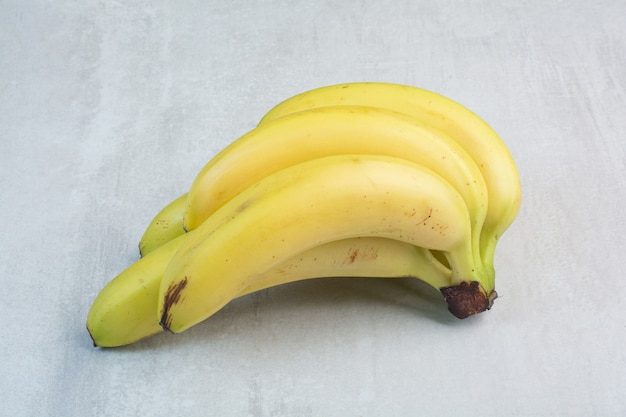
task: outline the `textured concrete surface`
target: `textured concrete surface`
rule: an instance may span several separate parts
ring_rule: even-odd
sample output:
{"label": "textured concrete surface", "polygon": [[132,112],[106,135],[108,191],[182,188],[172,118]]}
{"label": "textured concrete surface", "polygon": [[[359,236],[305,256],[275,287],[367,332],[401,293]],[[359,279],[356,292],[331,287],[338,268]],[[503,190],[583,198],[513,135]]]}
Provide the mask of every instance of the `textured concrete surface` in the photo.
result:
{"label": "textured concrete surface", "polygon": [[[626,133],[626,3],[621,0],[579,1],[319,1],[7,1],[0,1],[0,274],[1,355],[0,368],[0,414],[14,416],[418,416],[625,416],[626,364],[625,277]],[[251,128],[271,106],[293,94],[326,84],[362,80],[390,81],[420,86],[453,97],[482,116],[501,134],[517,160],[525,190],[519,218],[502,239],[497,251],[497,289],[501,296],[490,312],[462,322],[452,318],[432,292],[410,281],[324,280],[299,283],[238,299],[208,321],[179,336],[163,334],[126,348],[107,350],[93,348],[84,324],[90,303],[104,284],[137,258],[136,244],[149,220],[163,205],[186,189],[205,161],[234,139]]]}

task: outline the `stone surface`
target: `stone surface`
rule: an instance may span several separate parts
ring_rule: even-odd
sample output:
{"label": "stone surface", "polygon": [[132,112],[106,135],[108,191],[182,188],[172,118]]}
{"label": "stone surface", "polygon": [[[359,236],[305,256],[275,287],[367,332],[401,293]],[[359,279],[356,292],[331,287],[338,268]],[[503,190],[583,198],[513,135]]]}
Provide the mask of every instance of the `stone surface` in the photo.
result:
{"label": "stone surface", "polygon": [[[0,1],[0,263],[2,329],[0,395],[3,415],[108,416],[465,416],[614,416],[626,414],[625,238],[626,170],[626,53],[625,4],[622,0],[509,2],[486,0],[468,2],[407,0],[327,2],[281,1],[23,1]],[[138,257],[137,244],[145,226],[161,207],[184,191],[207,160],[231,141],[251,128],[271,106],[298,92],[327,84],[363,80],[391,81],[419,86],[453,97],[485,118],[503,137],[518,162],[525,191],[520,216],[500,242],[496,258],[498,299],[490,311],[460,321],[449,314],[439,294],[408,280],[382,281],[335,279],[297,283],[236,300],[211,319],[181,335],[163,334],[123,349],[94,349],[84,324],[90,304],[103,285]]]}

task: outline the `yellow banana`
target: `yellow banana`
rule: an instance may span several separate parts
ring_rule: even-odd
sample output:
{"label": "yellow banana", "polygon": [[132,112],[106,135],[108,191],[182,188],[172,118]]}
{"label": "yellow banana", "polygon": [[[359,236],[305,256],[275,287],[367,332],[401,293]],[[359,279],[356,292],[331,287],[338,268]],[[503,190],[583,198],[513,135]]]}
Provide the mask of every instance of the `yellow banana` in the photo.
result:
{"label": "yellow banana", "polygon": [[141,256],[144,256],[166,243],[185,233],[183,225],[184,210],[186,206],[187,194],[185,193],[174,200],[167,205],[155,216],[146,229],[139,243],[139,251]]}
{"label": "yellow banana", "polygon": [[329,155],[354,154],[388,155],[413,161],[436,172],[457,189],[468,207],[471,219],[473,252],[476,257],[475,264],[480,266],[480,235],[488,205],[487,189],[479,169],[469,155],[458,143],[441,132],[419,123],[412,117],[388,110],[358,106],[334,106],[291,114],[252,130],[231,144],[206,164],[194,181],[189,191],[184,222],[186,230],[193,230],[220,207],[250,185],[283,168],[305,161]]}
{"label": "yellow banana", "polygon": [[514,161],[509,151],[498,135],[487,123],[474,113],[460,104],[439,94],[415,87],[397,84],[373,82],[359,82],[322,87],[299,94],[282,102],[269,111],[258,125],[262,126],[278,118],[300,111],[336,105],[358,105],[384,108],[407,114],[432,127],[439,129],[461,144],[473,158],[483,174],[489,194],[489,203],[481,237],[482,259],[487,268],[493,269],[493,259],[497,240],[513,221],[519,209],[521,201],[521,186],[518,172]]}
{"label": "yellow banana", "polygon": [[352,277],[391,278],[410,277],[419,279],[438,289],[451,286],[451,271],[437,260],[429,250],[392,239],[376,237],[358,237],[333,241],[315,247],[288,259],[260,276],[237,296],[242,296],[275,286],[307,279],[330,277]]}
{"label": "yellow banana", "polygon": [[96,346],[118,346],[134,342],[167,329],[178,333],[210,316],[232,299],[262,289],[302,279],[337,276],[374,277],[417,277],[440,290],[453,314],[461,318],[489,309],[495,298],[493,256],[498,239],[516,217],[521,201],[520,181],[514,161],[504,143],[484,121],[463,106],[441,95],[414,87],[383,83],[353,83],[319,88],[295,96],[274,107],[254,129],[231,144],[206,165],[194,181],[190,191],[170,203],[155,216],[139,242],[142,258],[113,279],[98,295],[89,312],[87,326]]}
{"label": "yellow banana", "polygon": [[452,313],[461,318],[489,309],[496,293],[480,264],[476,265],[471,238],[471,223],[468,209],[458,191],[440,176],[418,164],[403,159],[377,155],[339,155],[310,160],[284,169],[268,176],[234,197],[203,222],[183,244],[169,263],[162,278],[157,309],[161,326],[175,333],[181,332],[209,317],[255,282],[258,277],[286,260],[314,247],[337,240],[362,236],[391,238],[425,248],[444,252],[451,269],[450,286],[441,289]]}
{"label": "yellow banana", "polygon": [[[330,277],[365,277],[388,278],[411,277],[421,279],[437,289],[451,284],[451,271],[437,261],[428,250],[392,239],[363,237],[339,240],[315,247],[286,260],[260,276],[253,284],[242,291],[238,297],[257,291],[282,284],[306,279]],[[94,301],[88,316],[87,327],[95,346],[114,347],[130,344],[161,332],[163,328],[158,324],[157,311],[159,289],[165,268],[177,250],[194,232],[190,232],[159,247],[129,267],[107,284]]]}
{"label": "yellow banana", "polygon": [[162,330],[156,318],[157,304],[161,278],[168,263],[174,254],[188,237],[184,234],[159,247],[134,263],[109,282],[100,292],[92,304],[87,319],[87,327],[95,346],[108,347],[119,346],[129,344],[158,333]]}

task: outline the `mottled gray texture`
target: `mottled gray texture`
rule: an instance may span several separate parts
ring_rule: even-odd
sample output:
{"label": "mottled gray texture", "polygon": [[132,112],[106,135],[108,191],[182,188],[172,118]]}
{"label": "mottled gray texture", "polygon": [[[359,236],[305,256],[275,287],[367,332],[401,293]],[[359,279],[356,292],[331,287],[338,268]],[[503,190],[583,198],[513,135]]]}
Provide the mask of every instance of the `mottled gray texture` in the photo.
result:
{"label": "mottled gray texture", "polygon": [[[626,139],[626,4],[623,0],[577,1],[305,1],[72,1],[0,0],[0,261],[0,314],[3,319],[0,348],[0,414],[10,416],[445,416],[622,416],[626,414],[626,260]],[[293,94],[329,83],[376,80],[413,84],[448,95],[482,115],[504,138],[518,162],[525,193],[519,218],[503,238],[497,252],[497,289],[500,296],[490,312],[460,322],[449,315],[437,296],[408,281],[329,280],[298,283],[236,300],[208,321],[179,336],[162,335],[120,350],[93,349],[84,325],[90,303],[106,282],[137,258],[136,245],[148,221],[167,202],[185,190],[204,163],[222,147],[252,127],[271,106]]]}

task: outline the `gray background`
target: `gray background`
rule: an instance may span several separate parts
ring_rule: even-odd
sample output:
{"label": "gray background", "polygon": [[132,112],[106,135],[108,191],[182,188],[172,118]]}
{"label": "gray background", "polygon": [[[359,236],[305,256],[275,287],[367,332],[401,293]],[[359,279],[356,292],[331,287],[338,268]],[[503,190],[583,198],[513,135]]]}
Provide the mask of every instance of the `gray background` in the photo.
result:
{"label": "gray background", "polygon": [[[625,144],[626,120],[626,4],[623,0],[579,1],[278,1],[1,1],[0,6],[0,289],[0,402],[2,415],[221,416],[626,416],[626,261],[624,208],[626,203]],[[84,326],[90,303],[104,284],[137,258],[137,242],[150,219],[164,204],[185,190],[204,163],[228,143],[253,127],[270,107],[295,93],[328,84],[364,80],[388,81],[421,86],[458,100],[485,118],[502,136],[519,164],[525,194],[518,219],[501,240],[496,257],[499,298],[491,312],[463,321],[452,318],[438,299],[410,280],[318,280],[272,289],[233,302],[209,320],[181,335],[162,335],[122,349],[104,350],[93,348]]]}

